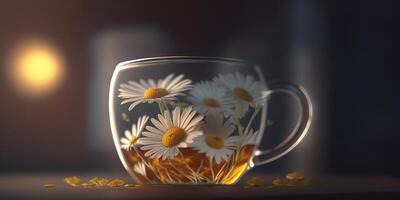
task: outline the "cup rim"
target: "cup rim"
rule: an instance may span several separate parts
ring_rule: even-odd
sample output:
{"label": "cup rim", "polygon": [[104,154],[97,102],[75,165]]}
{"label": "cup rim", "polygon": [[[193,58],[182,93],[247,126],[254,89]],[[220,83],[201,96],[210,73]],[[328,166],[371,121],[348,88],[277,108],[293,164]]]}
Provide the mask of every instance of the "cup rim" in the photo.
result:
{"label": "cup rim", "polygon": [[141,66],[148,64],[151,64],[165,62],[176,62],[180,63],[197,62],[208,62],[229,63],[233,63],[242,65],[246,66],[250,66],[252,65],[248,62],[244,60],[235,58],[222,57],[206,56],[160,56],[158,57],[148,57],[130,60],[124,61],[117,64],[116,69],[120,70],[122,69]]}

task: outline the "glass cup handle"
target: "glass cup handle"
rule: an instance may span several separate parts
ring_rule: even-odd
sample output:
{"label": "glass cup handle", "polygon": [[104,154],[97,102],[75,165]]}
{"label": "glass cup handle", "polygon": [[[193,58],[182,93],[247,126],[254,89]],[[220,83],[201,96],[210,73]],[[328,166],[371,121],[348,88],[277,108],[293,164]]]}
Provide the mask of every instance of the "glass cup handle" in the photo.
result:
{"label": "glass cup handle", "polygon": [[[306,134],[310,126],[312,117],[312,106],[311,101],[309,96],[303,87],[290,83],[280,82],[278,83],[268,84],[268,89],[263,93],[263,97],[267,98],[273,94],[278,93],[284,93],[288,94],[296,99],[300,108],[299,116],[296,124],[294,128],[286,139],[274,148],[267,150],[256,150],[255,155],[250,163],[250,167],[258,166],[269,163],[283,156],[292,150],[296,146],[299,144]],[[264,121],[266,117],[262,117]],[[265,114],[262,116],[266,116],[266,112]]]}

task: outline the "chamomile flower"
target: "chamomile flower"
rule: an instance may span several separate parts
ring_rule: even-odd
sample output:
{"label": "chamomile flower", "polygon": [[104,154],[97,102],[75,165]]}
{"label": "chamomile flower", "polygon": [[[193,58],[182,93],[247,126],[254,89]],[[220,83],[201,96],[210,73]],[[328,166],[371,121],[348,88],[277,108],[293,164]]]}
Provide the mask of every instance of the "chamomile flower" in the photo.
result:
{"label": "chamomile flower", "polygon": [[228,89],[227,96],[231,98],[235,103],[235,113],[233,116],[236,118],[240,118],[244,116],[248,110],[249,106],[254,107],[258,107],[262,105],[261,86],[258,81],[255,81],[253,77],[249,75],[246,76],[237,72],[233,74],[220,75],[213,80],[222,85]]}
{"label": "chamomile flower", "polygon": [[168,158],[174,158],[179,152],[179,148],[186,148],[188,144],[193,143],[193,139],[203,134],[199,127],[204,116],[196,115],[197,112],[190,107],[182,110],[178,107],[176,107],[171,114],[170,110],[165,111],[163,115],[158,114],[158,120],[154,118],[150,119],[154,126],[146,126],[146,130],[143,134],[143,136],[139,139],[138,143],[142,145],[141,148],[142,150],[146,151],[145,156],[149,156],[153,158],[161,158],[164,160]]}
{"label": "chamomile flower", "polygon": [[214,161],[218,164],[223,160],[227,160],[232,153],[235,148],[239,138],[238,136],[231,136],[235,129],[234,125],[231,119],[229,119],[224,122],[223,115],[221,114],[211,114],[206,116],[205,121],[206,121],[203,128],[203,135],[199,136],[191,146],[192,147],[197,150],[201,153],[205,153],[207,157]]}
{"label": "chamomile flower", "polygon": [[194,88],[190,92],[191,97],[187,98],[193,103],[193,108],[203,114],[214,113],[222,113],[226,116],[234,114],[232,109],[233,103],[229,98],[224,97],[227,90],[223,87],[219,85],[215,82],[206,81],[202,81],[194,86]]}
{"label": "chamomile flower", "polygon": [[121,147],[127,150],[136,142],[144,128],[144,127],[147,122],[149,118],[149,117],[145,115],[141,117],[140,116],[137,122],[137,124],[133,124],[131,130],[132,131],[126,130],[125,131],[125,137],[121,138],[120,142],[122,143]]}
{"label": "chamomile flower", "polygon": [[130,111],[136,106],[141,103],[149,103],[158,102],[156,103],[165,102],[170,102],[176,100],[176,96],[183,95],[182,91],[183,92],[191,88],[192,81],[188,79],[184,79],[184,74],[175,77],[173,73],[163,79],[159,79],[157,82],[153,79],[149,79],[146,81],[142,79],[139,83],[134,81],[130,81],[126,84],[121,84],[119,89],[119,93],[118,97],[120,97],[124,100],[120,104],[131,103],[128,109]]}

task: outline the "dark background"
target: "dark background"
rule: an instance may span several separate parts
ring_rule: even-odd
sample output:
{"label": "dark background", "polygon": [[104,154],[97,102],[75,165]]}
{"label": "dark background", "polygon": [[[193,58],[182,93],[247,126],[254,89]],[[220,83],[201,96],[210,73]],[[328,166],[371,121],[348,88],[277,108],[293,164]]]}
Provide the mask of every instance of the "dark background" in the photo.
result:
{"label": "dark background", "polygon": [[[316,119],[309,137],[314,139],[306,142],[292,154],[264,168],[264,170],[282,168],[286,171],[296,167],[296,155],[303,155],[305,163],[312,162],[299,168],[309,172],[312,167],[316,174],[356,174],[400,176],[400,162],[398,158],[400,137],[396,121],[400,112],[400,103],[398,71],[398,46],[394,43],[400,34],[397,28],[399,23],[398,5],[393,1],[319,1],[315,0],[295,1],[180,1],[10,1],[0,0],[0,7],[0,150],[0,173],[19,172],[46,172],[88,170],[116,170],[107,166],[104,160],[98,160],[99,154],[87,151],[90,113],[87,108],[91,102],[89,86],[97,68],[93,48],[93,42],[99,33],[109,30],[142,27],[153,27],[168,34],[168,41],[174,45],[174,49],[161,53],[145,53],[145,57],[165,55],[203,55],[237,57],[261,64],[268,78],[291,81],[304,85],[316,100]],[[7,78],[7,56],[18,41],[31,37],[39,37],[52,42],[64,55],[68,72],[64,84],[50,96],[37,100],[26,99],[13,90]],[[310,65],[296,65],[296,52],[306,52],[311,60]],[[117,162],[117,170],[123,167]]]}

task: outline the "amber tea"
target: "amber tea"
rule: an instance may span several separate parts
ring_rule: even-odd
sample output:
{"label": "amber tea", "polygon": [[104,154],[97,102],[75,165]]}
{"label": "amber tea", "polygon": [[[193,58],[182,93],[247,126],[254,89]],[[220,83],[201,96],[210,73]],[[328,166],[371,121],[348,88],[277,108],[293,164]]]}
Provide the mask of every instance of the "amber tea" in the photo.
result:
{"label": "amber tea", "polygon": [[142,155],[137,155],[144,152],[128,151],[122,149],[127,164],[136,178],[137,177],[142,183],[176,183],[180,184],[207,183],[230,184],[234,183],[247,168],[249,159],[251,158],[255,145],[246,145],[238,152],[234,152],[229,159],[218,164],[211,161],[204,154],[200,153],[195,150],[188,148],[181,150],[183,157],[178,156],[170,160],[165,160],[154,158],[146,158]]}

